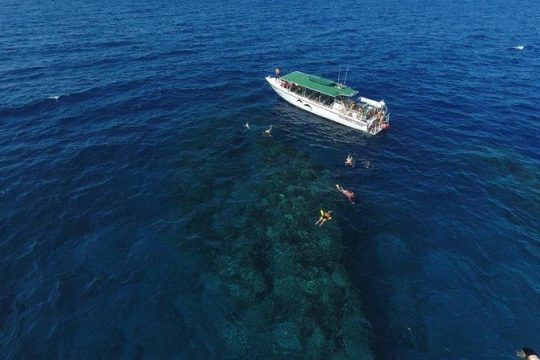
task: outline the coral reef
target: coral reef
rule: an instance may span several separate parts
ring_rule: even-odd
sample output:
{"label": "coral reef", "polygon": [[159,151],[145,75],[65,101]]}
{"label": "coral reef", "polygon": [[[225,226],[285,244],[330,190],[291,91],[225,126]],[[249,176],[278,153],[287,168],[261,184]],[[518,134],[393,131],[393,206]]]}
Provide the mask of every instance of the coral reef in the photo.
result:
{"label": "coral reef", "polygon": [[307,157],[271,139],[262,138],[253,143],[246,161],[253,165],[251,173],[245,174],[227,191],[219,190],[220,202],[212,207],[214,211],[205,227],[205,236],[219,241],[220,247],[211,249],[211,272],[217,276],[234,304],[226,316],[229,323],[218,330],[226,347],[227,358],[371,359],[372,355],[369,348],[370,326],[363,316],[358,295],[352,287],[347,273],[341,264],[342,242],[338,215],[321,227],[315,225],[320,209],[334,209],[338,205],[330,173],[314,171]]}

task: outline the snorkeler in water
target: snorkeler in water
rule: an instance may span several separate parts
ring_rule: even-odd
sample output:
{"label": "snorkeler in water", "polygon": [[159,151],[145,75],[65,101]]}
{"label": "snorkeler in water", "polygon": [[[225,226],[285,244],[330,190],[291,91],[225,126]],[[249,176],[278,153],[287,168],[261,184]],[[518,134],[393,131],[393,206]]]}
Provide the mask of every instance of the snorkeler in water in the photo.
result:
{"label": "snorkeler in water", "polygon": [[332,215],[333,211],[326,211],[322,209],[320,211],[320,217],[316,223],[314,224],[321,226],[327,221],[332,219]]}
{"label": "snorkeler in water", "polygon": [[249,130],[251,129],[250,125],[248,121],[246,121],[245,125],[243,126]]}
{"label": "snorkeler in water", "polygon": [[353,167],[354,165],[354,161],[353,157],[349,154],[346,159],[345,161],[345,165],[348,166],[349,166]]}
{"label": "snorkeler in water", "polygon": [[263,135],[269,137],[273,136],[272,135],[271,133],[272,129],[272,125],[270,125],[270,127],[263,132]]}
{"label": "snorkeler in water", "polygon": [[336,184],[336,187],[338,190],[339,191],[345,195],[352,204],[355,204],[354,200],[353,200],[355,196],[354,192],[344,189],[343,187],[338,184]]}

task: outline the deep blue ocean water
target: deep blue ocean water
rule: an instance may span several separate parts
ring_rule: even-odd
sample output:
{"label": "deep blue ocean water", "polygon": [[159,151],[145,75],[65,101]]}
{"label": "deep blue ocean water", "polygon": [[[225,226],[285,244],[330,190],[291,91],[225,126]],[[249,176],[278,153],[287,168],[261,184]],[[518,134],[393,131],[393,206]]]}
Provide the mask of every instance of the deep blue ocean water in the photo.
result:
{"label": "deep blue ocean water", "polygon": [[[183,2],[54,2],[2,0],[0,7],[0,354],[3,359],[124,359],[281,358],[513,359],[515,350],[527,345],[540,350],[540,117],[540,3],[532,0],[508,1],[285,2],[221,1],[187,4]],[[334,78],[349,63],[348,83],[369,98],[385,99],[391,112],[392,127],[388,132],[372,138],[295,109],[277,97],[263,79],[279,65],[284,72],[299,70]],[[335,210],[335,218],[321,229],[313,226],[320,207]],[[351,206],[333,187],[337,182],[357,193],[357,206]],[[345,168],[342,162],[349,152],[358,160],[355,168]],[[273,124],[273,138],[262,137],[260,131]],[[248,120],[252,131],[242,128]]]}

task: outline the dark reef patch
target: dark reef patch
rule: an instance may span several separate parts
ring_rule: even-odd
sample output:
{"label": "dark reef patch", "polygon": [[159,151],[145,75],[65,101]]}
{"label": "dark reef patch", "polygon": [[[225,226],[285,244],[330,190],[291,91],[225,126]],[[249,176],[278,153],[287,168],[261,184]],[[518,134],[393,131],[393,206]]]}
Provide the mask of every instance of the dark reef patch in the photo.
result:
{"label": "dark reef patch", "polygon": [[[244,144],[244,157],[237,163],[236,180],[234,184],[223,182],[234,170],[230,168],[218,169],[227,153],[222,153],[206,163],[204,168],[190,184],[190,188],[204,188],[196,202],[205,201],[209,206],[206,211],[196,213],[192,219],[198,226],[188,225],[191,229],[199,229],[204,238],[212,239],[212,245],[203,251],[210,257],[208,273],[202,276],[202,283],[210,281],[230,299],[217,332],[228,358],[268,358],[269,353],[275,358],[306,358],[315,359],[372,358],[369,346],[370,327],[362,312],[359,297],[350,282],[349,275],[342,265],[342,235],[339,226],[339,210],[334,219],[321,227],[315,225],[321,208],[336,210],[338,199],[332,191],[332,180],[329,172],[316,172],[307,157],[273,139],[264,138],[252,133],[247,133],[248,140]],[[219,178],[206,179],[204,173],[220,174]],[[242,171],[242,162],[249,162],[251,171]]]}

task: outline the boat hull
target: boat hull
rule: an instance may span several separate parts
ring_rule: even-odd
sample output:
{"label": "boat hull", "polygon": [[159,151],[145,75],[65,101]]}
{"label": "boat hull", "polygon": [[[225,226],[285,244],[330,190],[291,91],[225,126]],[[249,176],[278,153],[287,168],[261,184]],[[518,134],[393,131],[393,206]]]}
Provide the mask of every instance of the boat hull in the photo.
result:
{"label": "boat hull", "polygon": [[279,79],[269,76],[266,79],[276,93],[282,98],[291,104],[306,111],[335,122],[367,133],[372,135],[381,131],[383,129],[368,128],[368,121],[349,116],[342,111],[323,105],[282,87],[279,83]]}

